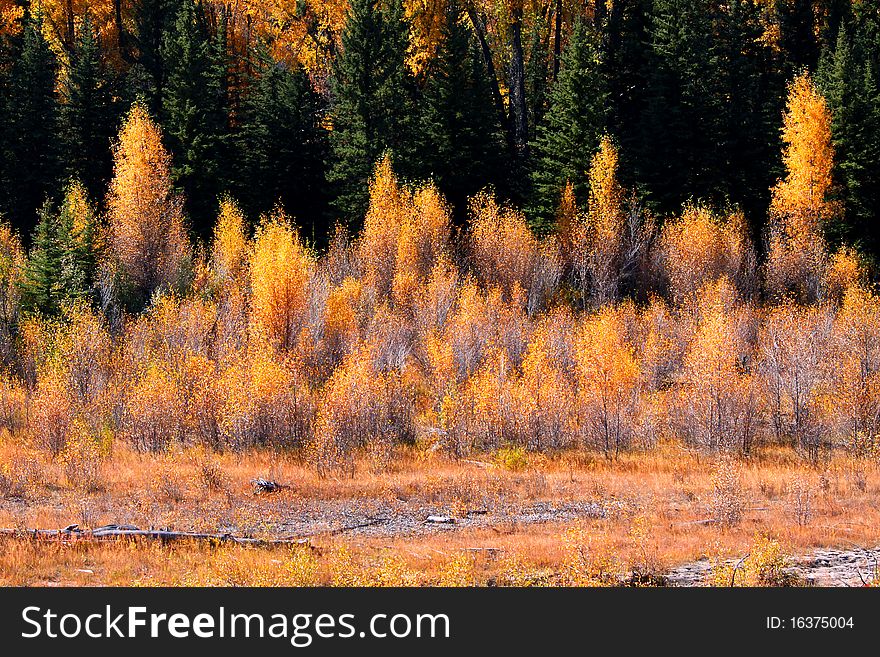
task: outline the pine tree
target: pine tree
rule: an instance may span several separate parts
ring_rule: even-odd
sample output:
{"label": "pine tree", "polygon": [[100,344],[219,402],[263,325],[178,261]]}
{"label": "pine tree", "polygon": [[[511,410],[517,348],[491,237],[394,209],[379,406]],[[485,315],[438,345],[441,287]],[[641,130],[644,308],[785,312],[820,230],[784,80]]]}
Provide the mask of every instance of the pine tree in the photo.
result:
{"label": "pine tree", "polygon": [[68,185],[59,212],[48,202],[41,208],[22,282],[22,308],[27,311],[37,312],[47,315],[55,315],[70,301],[87,298],[92,289],[96,264],[95,245],[95,224],[94,211],[87,198],[85,188],[81,183],[74,181]]}
{"label": "pine tree", "polygon": [[855,40],[844,25],[840,30],[836,48],[824,56],[819,68],[818,81],[832,112],[832,137],[836,155],[834,177],[838,187],[838,197],[844,205],[843,220],[832,224],[828,231],[831,241],[850,240],[877,255],[880,242],[872,229],[872,225],[880,213],[880,92],[877,78],[866,56],[872,46],[865,42],[861,32]]}
{"label": "pine tree", "polygon": [[420,148],[421,176],[431,178],[462,219],[466,209],[467,199],[488,185],[502,183],[504,143],[504,136],[494,108],[487,73],[472,33],[464,22],[463,10],[456,2],[450,2],[446,9],[440,44],[433,61],[429,62],[421,109],[422,144]]}
{"label": "pine tree", "polygon": [[325,210],[325,163],[328,149],[326,129],[322,125],[324,106],[322,99],[313,88],[307,72],[301,67],[290,68],[286,63],[274,61],[263,49],[259,54],[260,67],[243,102],[240,132],[238,136],[239,156],[243,169],[240,174],[238,195],[250,215],[255,216],[269,212],[278,202],[304,227],[312,224],[313,233],[322,234],[327,232],[321,223]]}
{"label": "pine tree", "polygon": [[162,105],[162,99],[167,74],[165,58],[163,51],[164,36],[172,28],[181,7],[182,0],[136,0],[133,10],[134,27],[132,37],[136,51],[133,64],[129,69],[126,76],[127,95],[129,103],[142,102],[153,115],[159,115]]}
{"label": "pine tree", "polygon": [[648,100],[641,125],[643,146],[638,155],[638,178],[647,188],[650,201],[663,211],[676,212],[689,197],[711,201],[722,201],[726,190],[722,178],[728,155],[727,135],[724,128],[727,99],[721,71],[725,64],[716,32],[716,9],[712,0],[656,0],[651,37],[653,56],[652,72],[648,82]]}
{"label": "pine tree", "polygon": [[65,174],[82,181],[91,196],[96,197],[103,192],[112,172],[111,140],[115,132],[117,118],[112,93],[112,80],[103,59],[99,38],[90,17],[87,13],[80,27],[74,49],[71,53],[68,68],[63,78],[62,93],[63,102],[60,113],[61,135],[64,151]]}
{"label": "pine tree", "polygon": [[791,73],[805,69],[812,70],[817,64],[820,53],[820,48],[815,28],[814,0],[775,0],[775,11],[778,23],[781,51]]}
{"label": "pine tree", "polygon": [[412,175],[414,157],[412,151],[413,83],[405,63],[409,29],[401,0],[352,0],[342,37],[342,51],[335,61],[332,88],[332,123],[331,142],[333,161],[328,177],[335,187],[334,206],[343,219],[353,225],[361,224],[368,204],[368,181],[375,163],[386,150],[393,151],[396,169],[406,176]]}
{"label": "pine tree", "polygon": [[3,210],[23,232],[28,234],[34,225],[35,212],[54,191],[60,172],[59,152],[56,138],[58,127],[58,105],[55,91],[56,59],[42,33],[40,17],[27,17],[23,30],[21,49],[12,68],[6,118],[7,139],[5,156],[6,172],[4,186],[6,196]]}
{"label": "pine tree", "polygon": [[[162,53],[167,69],[167,75],[162,95],[163,123],[173,160],[172,174],[176,186],[185,194],[194,229],[207,235],[216,209],[217,198],[224,189],[222,158],[226,138],[228,116],[226,111],[223,78],[225,63],[216,59],[225,56],[225,46],[213,44],[201,7],[196,5],[194,0],[183,0],[172,28],[164,34]],[[225,34],[221,31],[217,37],[223,39]]]}
{"label": "pine tree", "polygon": [[731,0],[719,14],[719,28],[722,84],[730,101],[724,104],[723,142],[726,147],[725,168],[719,179],[719,193],[744,211],[756,236],[764,219],[770,198],[769,189],[781,174],[779,122],[785,96],[785,78],[781,75],[779,56],[763,41],[762,8],[751,0]]}
{"label": "pine tree", "polygon": [[22,288],[22,309],[26,311],[34,311],[50,315],[57,313],[58,309],[57,297],[58,291],[58,282],[61,266],[61,254],[57,238],[58,228],[58,218],[52,204],[47,201],[41,208],[38,214],[38,221],[32,237],[32,245],[27,261]]}
{"label": "pine tree", "polygon": [[586,204],[588,192],[587,172],[606,124],[606,92],[600,70],[599,54],[596,34],[586,22],[580,20],[576,25],[569,44],[564,53],[558,78],[550,92],[550,105],[544,121],[538,128],[534,147],[535,167],[532,175],[534,188],[531,215],[532,225],[545,232],[552,222],[563,188],[568,181],[572,183],[578,204]]}
{"label": "pine tree", "polygon": [[615,0],[610,6],[607,16],[607,24],[602,36],[600,56],[601,74],[607,85],[608,132],[614,135],[620,147],[620,177],[629,185],[635,184],[635,161],[641,154],[641,126],[647,101],[648,80],[652,61],[650,42],[650,32],[652,0]]}
{"label": "pine tree", "polygon": [[59,285],[64,301],[71,301],[92,298],[95,285],[95,276],[98,260],[97,222],[94,206],[90,203],[86,187],[75,179],[68,184],[58,218],[58,242],[61,255]]}

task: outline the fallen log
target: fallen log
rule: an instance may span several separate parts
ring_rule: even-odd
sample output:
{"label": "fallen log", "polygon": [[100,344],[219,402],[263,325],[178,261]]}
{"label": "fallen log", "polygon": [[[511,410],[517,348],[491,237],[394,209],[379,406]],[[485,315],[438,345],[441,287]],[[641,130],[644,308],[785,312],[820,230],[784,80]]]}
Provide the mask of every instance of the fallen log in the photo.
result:
{"label": "fallen log", "polygon": [[266,539],[235,536],[229,533],[209,533],[178,531],[163,529],[141,529],[132,525],[110,525],[89,529],[80,529],[78,525],[70,525],[62,529],[28,529],[0,528],[0,535],[22,538],[41,539],[64,539],[94,541],[128,538],[154,540],[165,542],[188,540],[200,541],[200,540],[260,547],[287,545],[308,545],[310,541],[309,537],[292,537],[281,539]]}
{"label": "fallen log", "polygon": [[290,488],[290,486],[285,484],[280,484],[273,480],[269,480],[262,478],[256,478],[251,480],[251,482],[254,487],[254,494],[257,495],[274,493],[284,489]]}
{"label": "fallen log", "polygon": [[329,536],[336,535],[363,528],[369,527],[388,522],[388,518],[375,518],[356,524],[343,526],[335,529],[318,531],[306,535],[302,538],[307,538],[315,536]]}

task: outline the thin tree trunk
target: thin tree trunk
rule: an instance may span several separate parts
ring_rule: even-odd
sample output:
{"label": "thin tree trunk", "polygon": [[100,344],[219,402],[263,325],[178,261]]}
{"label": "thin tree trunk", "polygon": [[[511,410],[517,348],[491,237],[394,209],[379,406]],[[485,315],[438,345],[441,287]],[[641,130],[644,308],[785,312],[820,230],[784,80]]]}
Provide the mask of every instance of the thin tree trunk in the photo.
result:
{"label": "thin tree trunk", "polygon": [[484,23],[472,3],[468,3],[467,8],[467,14],[476,34],[480,48],[484,64],[490,81],[493,99],[500,122],[506,134],[509,134],[509,123],[500,89],[498,78],[495,69],[490,48],[486,36],[486,32]]}
{"label": "thin tree trunk", "polygon": [[123,61],[129,62],[133,61],[128,51],[126,35],[122,15],[122,0],[113,0],[114,12],[114,17],[117,33],[117,43],[120,55]]}
{"label": "thin tree trunk", "polygon": [[522,8],[517,8],[513,11],[510,29],[511,47],[510,88],[510,108],[513,146],[516,154],[521,157],[526,156],[528,151],[528,120],[525,85],[524,56],[522,42]]}
{"label": "thin tree trunk", "polygon": [[554,34],[553,57],[553,82],[557,79],[560,67],[561,53],[561,40],[562,18],[562,0],[556,0],[555,9],[555,25]]}

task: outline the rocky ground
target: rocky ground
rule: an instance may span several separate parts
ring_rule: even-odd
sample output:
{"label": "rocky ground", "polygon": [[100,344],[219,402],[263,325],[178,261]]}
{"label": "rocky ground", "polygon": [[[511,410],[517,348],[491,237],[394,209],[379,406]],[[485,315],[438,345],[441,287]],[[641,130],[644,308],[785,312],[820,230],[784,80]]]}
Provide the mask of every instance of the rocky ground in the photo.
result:
{"label": "rocky ground", "polygon": [[550,522],[563,522],[583,518],[605,517],[606,509],[599,504],[577,501],[560,503],[536,502],[525,505],[495,506],[491,509],[477,508],[455,513],[442,506],[426,505],[404,501],[390,502],[385,500],[356,503],[350,500],[305,502],[294,512],[286,514],[269,528],[273,535],[288,535],[292,537],[304,537],[321,534],[338,534],[394,537],[422,535],[435,532],[498,527],[507,524],[526,525]]}
{"label": "rocky ground", "polygon": [[[809,585],[832,587],[852,587],[863,586],[874,578],[880,563],[880,548],[872,550],[857,548],[850,550],[820,549],[791,559],[791,565],[785,570]],[[687,587],[703,585],[710,574],[713,564],[706,558],[677,567],[670,571],[667,576],[669,585]]]}

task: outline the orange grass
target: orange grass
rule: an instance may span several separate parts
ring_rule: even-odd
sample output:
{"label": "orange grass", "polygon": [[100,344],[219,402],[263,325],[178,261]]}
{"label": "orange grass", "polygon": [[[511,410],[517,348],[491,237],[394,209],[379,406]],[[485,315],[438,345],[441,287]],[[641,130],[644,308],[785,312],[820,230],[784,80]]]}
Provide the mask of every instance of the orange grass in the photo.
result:
{"label": "orange grass", "polygon": [[[719,558],[744,554],[758,533],[772,536],[794,554],[816,547],[873,547],[880,543],[880,470],[873,461],[857,461],[841,455],[813,468],[787,448],[760,448],[752,458],[738,464],[742,520],[731,528],[698,522],[712,517],[713,478],[719,459],[668,443],[646,452],[625,454],[612,462],[592,453],[567,452],[549,456],[529,455],[527,467],[513,471],[491,463],[491,454],[482,464],[449,460],[412,449],[399,449],[391,467],[377,473],[366,457],[359,459],[354,477],[322,479],[293,453],[253,450],[243,454],[217,454],[194,449],[172,451],[162,456],[140,454],[117,445],[88,485],[67,479],[63,465],[8,438],[0,446],[0,472],[18,481],[17,495],[0,500],[0,527],[55,528],[77,522],[84,527],[121,523],[186,530],[227,531],[263,536],[279,536],[275,524],[307,502],[360,503],[403,500],[456,515],[502,500],[510,509],[536,502],[594,502],[602,507],[606,517],[536,524],[501,521],[490,527],[401,536],[313,535],[308,547],[270,549],[188,542],[172,545],[130,540],[106,543],[43,541],[0,538],[0,585],[243,585],[384,584],[399,585],[568,584],[589,583],[597,571],[662,570],[701,557]],[[292,487],[273,495],[255,496],[249,480],[256,476],[269,477]]]}

